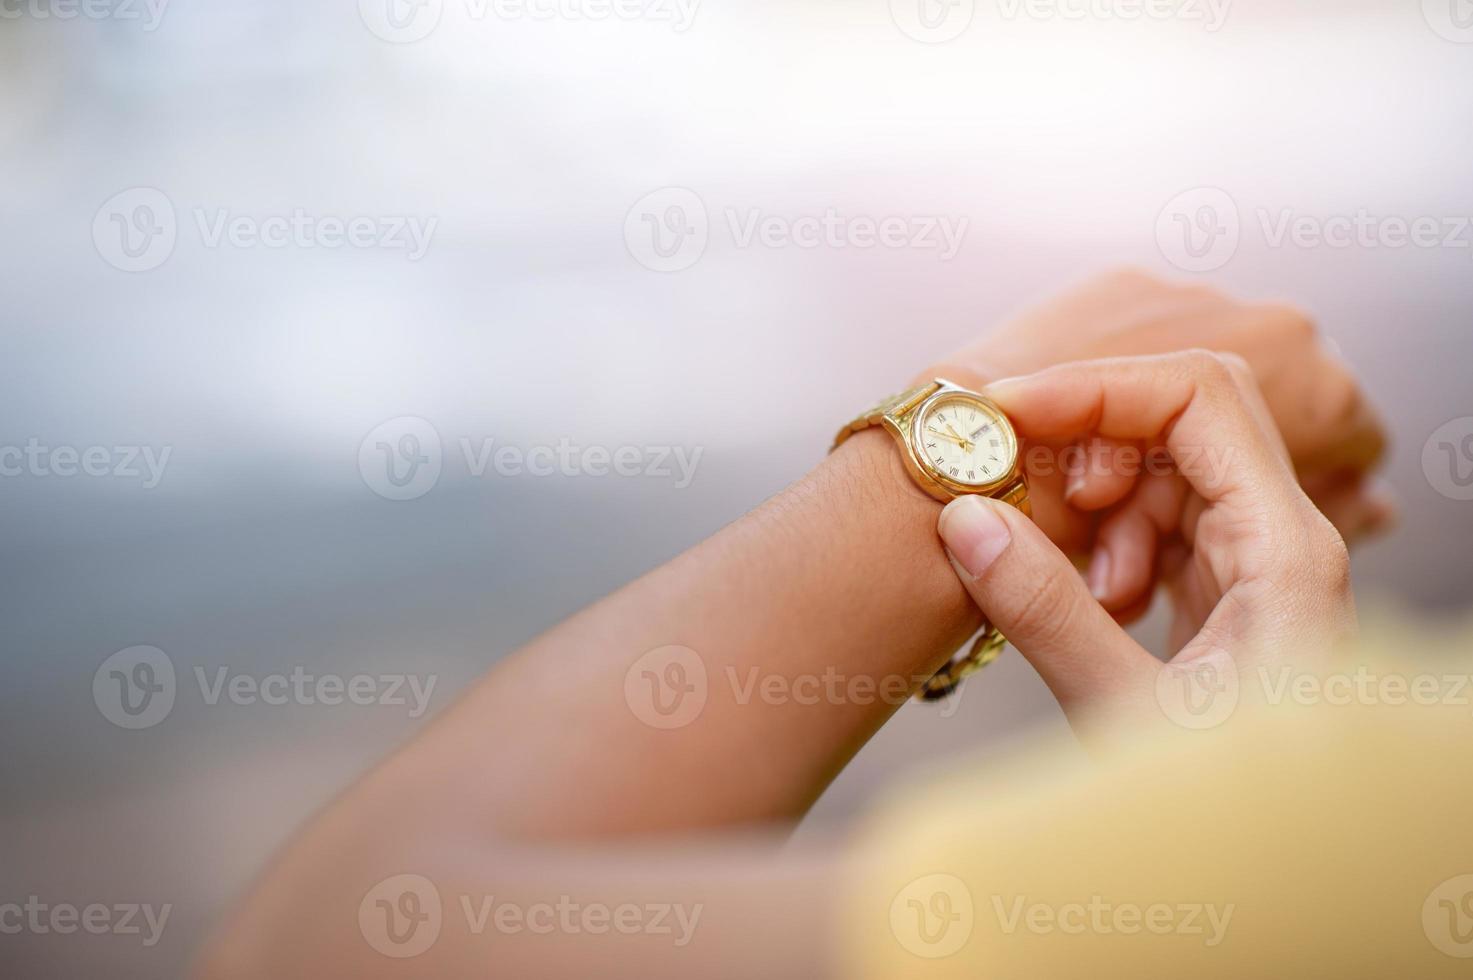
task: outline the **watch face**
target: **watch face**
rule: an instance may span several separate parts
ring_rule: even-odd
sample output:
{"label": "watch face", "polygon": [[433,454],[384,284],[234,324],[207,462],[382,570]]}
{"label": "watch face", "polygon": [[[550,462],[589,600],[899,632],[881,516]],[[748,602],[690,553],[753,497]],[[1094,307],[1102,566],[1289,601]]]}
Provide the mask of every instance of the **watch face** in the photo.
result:
{"label": "watch face", "polygon": [[976,396],[962,392],[942,392],[923,405],[916,421],[916,443],[920,456],[944,479],[964,487],[981,487],[996,483],[1006,477],[1013,469],[1017,451],[1016,438],[1010,424],[998,410]]}

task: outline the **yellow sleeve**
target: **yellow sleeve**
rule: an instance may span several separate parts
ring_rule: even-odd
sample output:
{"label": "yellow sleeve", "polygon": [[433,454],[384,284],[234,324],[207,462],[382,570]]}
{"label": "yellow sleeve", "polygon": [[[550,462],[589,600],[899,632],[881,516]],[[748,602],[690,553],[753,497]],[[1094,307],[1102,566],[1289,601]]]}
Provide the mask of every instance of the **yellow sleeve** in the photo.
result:
{"label": "yellow sleeve", "polygon": [[[1014,978],[1351,978],[1473,977],[1473,685],[1465,662],[1459,671],[1441,671],[1440,703],[1410,703],[1383,692],[1330,704],[1327,693],[1254,706],[1218,729],[1156,740],[1115,760],[1047,779],[949,780],[912,792],[877,815],[858,850],[844,921],[847,978]],[[1034,773],[1056,771],[1046,755],[1031,767]],[[1405,666],[1362,669],[1404,674]]]}

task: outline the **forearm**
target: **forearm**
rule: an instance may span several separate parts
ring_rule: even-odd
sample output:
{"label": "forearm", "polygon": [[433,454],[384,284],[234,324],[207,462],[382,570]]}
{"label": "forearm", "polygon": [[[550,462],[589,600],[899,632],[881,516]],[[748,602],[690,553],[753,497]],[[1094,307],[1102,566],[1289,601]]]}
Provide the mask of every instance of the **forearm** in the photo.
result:
{"label": "forearm", "polygon": [[[353,936],[303,935],[303,909],[351,908],[384,877],[410,870],[440,882],[460,877],[485,891],[516,891],[506,873],[531,838],[558,841],[792,819],[801,814],[862,745],[979,623],[979,614],[949,566],[934,529],[940,506],[912,485],[887,435],[862,432],[790,488],[696,547],[568,620],[495,668],[425,733],[358,783],[307,828],[260,883],[210,953],[221,976],[266,974],[282,938],[297,936],[307,961],[334,962],[366,953]],[[631,669],[646,653],[673,644],[691,649],[705,671],[704,704],[687,723],[673,728],[626,688]],[[739,901],[727,917],[744,921]]]}
{"label": "forearm", "polygon": [[[693,549],[563,623],[496,668],[427,733],[368,780],[372,796],[500,834],[552,838],[691,828],[799,816],[858,749],[978,624],[978,613],[956,581],[934,532],[939,506],[912,485],[889,438],[876,431],[856,438],[787,490]],[[668,710],[680,692],[664,685],[668,659],[648,652],[673,645],[692,650],[679,662],[689,699],[668,715],[654,714],[654,694]]]}
{"label": "forearm", "polygon": [[394,835],[379,825],[380,840],[368,849],[341,838],[323,843],[309,862],[298,862],[271,878],[202,953],[193,973],[202,980],[281,980],[343,976],[364,980],[410,976],[587,977],[657,979],[699,976],[759,976],[776,980],[818,980],[839,974],[835,946],[841,931],[835,897],[846,882],[835,854],[827,850],[778,850],[767,841],[729,835],[677,845],[619,843],[617,848],[506,845],[458,836]]}

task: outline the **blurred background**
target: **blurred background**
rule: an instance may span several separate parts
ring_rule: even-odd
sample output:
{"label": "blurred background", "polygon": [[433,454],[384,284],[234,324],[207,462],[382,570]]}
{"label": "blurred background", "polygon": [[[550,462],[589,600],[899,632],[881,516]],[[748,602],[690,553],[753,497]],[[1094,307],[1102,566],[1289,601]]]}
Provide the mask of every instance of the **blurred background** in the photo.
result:
{"label": "blurred background", "polygon": [[[0,5],[0,278],[5,283],[0,355],[0,613],[3,617],[0,902],[170,906],[162,930],[0,933],[0,972],[13,977],[176,977],[223,906],[306,815],[439,710],[498,658],[573,611],[705,536],[807,471],[840,421],[1016,310],[1121,263],[1308,307],[1362,374],[1396,439],[1387,472],[1405,507],[1401,529],[1356,554],[1361,596],[1447,618],[1473,602],[1473,322],[1473,11],[1464,0],[1170,0],[743,0],[528,0],[94,0],[5,0]],[[1063,722],[1041,683],[1013,653],[947,709],[907,706],[825,796],[803,833],[841,828],[882,785],[950,752],[1007,746]],[[485,452],[638,446],[641,475],[511,472]],[[250,694],[269,677],[374,678],[364,704]],[[1312,221],[1367,214],[1371,236],[1342,244],[1274,235],[1285,212]],[[962,229],[953,249],[916,235],[865,247],[853,221]],[[832,215],[852,231],[808,248],[800,219]],[[1435,220],[1437,241],[1396,245],[1396,221]],[[661,476],[649,447],[677,448],[699,464]],[[432,686],[423,698],[382,686],[384,675]]]}

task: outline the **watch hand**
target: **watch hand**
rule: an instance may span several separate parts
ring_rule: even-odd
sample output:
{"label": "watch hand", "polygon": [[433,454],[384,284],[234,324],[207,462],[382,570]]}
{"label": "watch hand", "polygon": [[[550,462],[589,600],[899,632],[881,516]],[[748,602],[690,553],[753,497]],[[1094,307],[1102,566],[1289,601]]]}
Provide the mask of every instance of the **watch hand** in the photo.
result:
{"label": "watch hand", "polygon": [[955,434],[949,435],[931,427],[927,427],[927,431],[949,441],[952,441],[965,449],[966,444],[965,440]]}
{"label": "watch hand", "polygon": [[972,443],[964,437],[959,434],[950,423],[944,423],[963,452],[971,452],[972,448]]}

